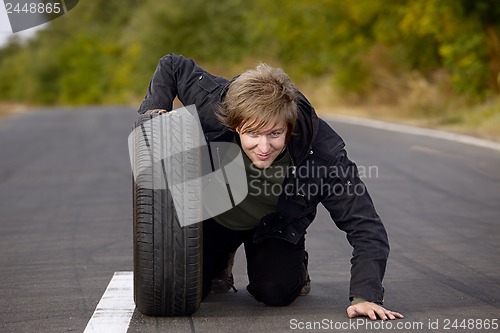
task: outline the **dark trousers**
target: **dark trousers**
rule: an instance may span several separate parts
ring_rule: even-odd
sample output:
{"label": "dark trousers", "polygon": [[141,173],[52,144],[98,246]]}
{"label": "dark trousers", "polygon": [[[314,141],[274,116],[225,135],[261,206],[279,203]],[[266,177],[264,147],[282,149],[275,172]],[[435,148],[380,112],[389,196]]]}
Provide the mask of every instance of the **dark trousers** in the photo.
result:
{"label": "dark trousers", "polygon": [[286,306],[293,302],[299,294],[306,280],[306,269],[304,264],[305,248],[305,240],[303,236],[298,243],[294,244],[278,238],[270,238],[258,243],[252,243],[253,230],[245,231],[232,230],[221,225],[212,219],[204,221],[203,232],[203,299],[210,293],[212,279],[217,276],[227,267],[230,254],[236,251],[242,243],[245,247],[249,284],[246,289],[258,300],[272,306]]}

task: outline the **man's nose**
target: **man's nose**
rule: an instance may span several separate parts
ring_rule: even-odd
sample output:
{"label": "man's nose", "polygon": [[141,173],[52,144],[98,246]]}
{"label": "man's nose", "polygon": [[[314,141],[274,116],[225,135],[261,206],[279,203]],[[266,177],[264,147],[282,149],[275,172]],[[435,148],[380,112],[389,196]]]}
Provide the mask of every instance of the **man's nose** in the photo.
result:
{"label": "man's nose", "polygon": [[265,135],[261,135],[259,138],[258,147],[260,152],[264,154],[268,153],[270,149],[270,145],[268,137]]}

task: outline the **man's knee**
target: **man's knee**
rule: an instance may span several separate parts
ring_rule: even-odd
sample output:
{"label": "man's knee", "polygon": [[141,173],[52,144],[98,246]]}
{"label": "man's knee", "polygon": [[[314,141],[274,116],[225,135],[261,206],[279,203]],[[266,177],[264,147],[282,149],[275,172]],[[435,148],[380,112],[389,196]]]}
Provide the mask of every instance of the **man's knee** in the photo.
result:
{"label": "man's knee", "polygon": [[262,302],[267,305],[274,306],[286,306],[292,303],[297,297],[300,291],[300,287],[297,291],[297,288],[289,284],[277,281],[269,281],[267,282],[263,282],[256,284],[252,284],[247,287],[247,289],[257,300]]}

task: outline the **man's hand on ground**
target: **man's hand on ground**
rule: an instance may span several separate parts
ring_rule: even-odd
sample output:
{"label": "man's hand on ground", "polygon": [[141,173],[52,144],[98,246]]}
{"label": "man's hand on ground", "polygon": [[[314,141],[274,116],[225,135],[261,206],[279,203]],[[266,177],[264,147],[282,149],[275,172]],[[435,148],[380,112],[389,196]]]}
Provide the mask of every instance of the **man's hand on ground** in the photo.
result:
{"label": "man's hand on ground", "polygon": [[366,316],[373,320],[381,319],[384,320],[392,320],[400,318],[404,318],[404,316],[400,313],[388,310],[381,306],[371,302],[362,302],[357,304],[349,306],[347,309],[347,314],[349,318],[353,318],[357,317]]}

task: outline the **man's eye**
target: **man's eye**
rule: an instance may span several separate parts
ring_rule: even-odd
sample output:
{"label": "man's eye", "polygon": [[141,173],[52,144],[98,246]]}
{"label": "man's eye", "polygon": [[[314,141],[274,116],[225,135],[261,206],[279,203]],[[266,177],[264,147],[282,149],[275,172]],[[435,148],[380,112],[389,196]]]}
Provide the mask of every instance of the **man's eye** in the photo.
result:
{"label": "man's eye", "polygon": [[283,132],[284,131],[274,131],[276,132],[272,132],[270,135],[270,136],[275,138],[280,136]]}

